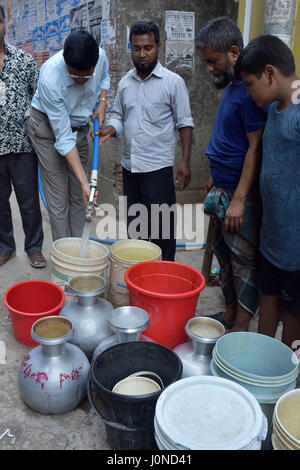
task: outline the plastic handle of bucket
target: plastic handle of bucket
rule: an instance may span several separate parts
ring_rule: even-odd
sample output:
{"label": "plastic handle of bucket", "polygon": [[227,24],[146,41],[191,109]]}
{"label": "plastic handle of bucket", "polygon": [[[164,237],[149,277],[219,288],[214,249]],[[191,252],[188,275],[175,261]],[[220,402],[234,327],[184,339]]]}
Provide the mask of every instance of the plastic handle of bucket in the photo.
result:
{"label": "plastic handle of bucket", "polygon": [[96,406],[93,398],[91,386],[92,382],[91,376],[91,372],[90,371],[87,383],[87,393],[88,399],[92,407],[96,413],[104,423],[110,426],[119,430],[123,431],[136,432],[147,431],[153,426],[149,426],[144,428],[131,428],[116,422],[110,421],[103,417],[103,416],[97,408]]}
{"label": "plastic handle of bucket", "polygon": [[156,377],[159,381],[162,389],[164,388],[164,384],[162,380],[159,375],[153,372],[149,371],[139,371],[141,372],[137,372],[130,375],[127,377],[135,377],[144,376],[148,376],[148,375]]}

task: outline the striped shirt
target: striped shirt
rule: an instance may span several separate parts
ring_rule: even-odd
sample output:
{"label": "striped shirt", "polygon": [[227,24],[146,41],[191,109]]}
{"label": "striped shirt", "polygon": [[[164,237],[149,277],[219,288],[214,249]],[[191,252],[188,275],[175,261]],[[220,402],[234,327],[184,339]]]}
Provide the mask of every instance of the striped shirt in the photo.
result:
{"label": "striped shirt", "polygon": [[116,131],[116,136],[125,140],[122,162],[124,168],[134,173],[154,171],[174,164],[175,150],[178,135],[177,130],[184,127],[193,127],[188,92],[183,79],[178,75],[165,68],[158,62],[151,74],[143,82],[135,69],[130,70],[120,81],[108,125],[112,125]]}

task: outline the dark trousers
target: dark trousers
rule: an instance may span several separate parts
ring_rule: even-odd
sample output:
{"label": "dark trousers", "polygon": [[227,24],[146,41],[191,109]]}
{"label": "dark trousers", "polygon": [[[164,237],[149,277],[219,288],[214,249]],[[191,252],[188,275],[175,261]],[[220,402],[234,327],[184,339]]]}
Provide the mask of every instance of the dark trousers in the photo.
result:
{"label": "dark trousers", "polygon": [[[176,219],[175,210],[176,198],[173,173],[173,167],[167,167],[155,171],[143,173],[132,173],[123,168],[123,188],[124,196],[127,196],[127,229],[129,238],[136,238],[132,236],[133,229],[139,228],[135,225],[135,221],[140,222],[140,234],[139,238],[151,241],[162,249],[162,260],[175,261],[176,244],[175,227]],[[139,211],[139,204],[143,205],[145,210]],[[161,212],[157,209],[161,205]],[[147,220],[144,216],[147,211]],[[169,210],[173,205],[173,209]],[[136,208],[136,213],[134,214]]]}
{"label": "dark trousers", "polygon": [[15,251],[16,247],[14,238],[11,209],[9,201],[11,194],[13,185],[20,211],[25,238],[24,247],[25,251],[29,255],[42,249],[43,240],[42,219],[39,200],[38,185],[38,173],[37,158],[34,153],[21,153],[19,154],[8,154],[0,156],[0,253],[9,253]]}

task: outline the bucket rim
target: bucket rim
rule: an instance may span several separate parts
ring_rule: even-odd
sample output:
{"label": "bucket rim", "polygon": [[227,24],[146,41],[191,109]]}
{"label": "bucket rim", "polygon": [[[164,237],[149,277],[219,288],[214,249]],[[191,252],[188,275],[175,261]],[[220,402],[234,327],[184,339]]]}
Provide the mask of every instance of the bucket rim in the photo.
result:
{"label": "bucket rim", "polygon": [[[278,392],[270,396],[270,393],[259,393],[264,389],[268,388],[266,389],[270,390],[270,388],[265,386],[259,386],[245,382],[236,378],[231,377],[231,376],[218,367],[213,358],[211,359],[210,365],[210,369],[213,375],[213,376],[229,380],[242,386],[253,394],[257,400],[260,404],[264,403],[265,404],[276,404],[278,400],[282,395],[282,391],[278,391]],[[286,387],[289,391],[295,389],[296,384],[296,380],[291,381]],[[250,391],[249,387],[252,387]]]}
{"label": "bucket rim", "polygon": [[[274,387],[274,388],[290,384],[292,382],[296,379],[297,375],[297,370],[292,373],[280,376],[276,377],[269,376],[265,381],[264,376],[252,374],[246,374],[240,373],[226,364],[226,362],[222,360],[214,348],[212,355],[216,365],[218,366],[221,371],[236,379],[248,384],[263,387],[267,386],[271,388]],[[279,377],[282,379],[277,379]]]}
{"label": "bucket rim", "polygon": [[[124,264],[133,263],[140,263],[139,261],[135,261],[124,258],[117,256],[114,252],[115,248],[118,248],[119,245],[126,243],[130,244],[131,242],[133,246],[135,243],[143,245],[147,244],[147,246],[155,248],[158,253],[155,257],[161,257],[162,255],[162,251],[160,247],[152,242],[146,240],[134,239],[125,239],[123,240],[118,240],[111,245],[110,250],[110,256],[113,256],[119,260],[123,260],[121,261],[126,263]],[[151,260],[148,261],[155,261],[155,259]]]}
{"label": "bucket rim", "polygon": [[105,252],[104,256],[92,258],[85,258],[70,256],[65,254],[57,249],[56,245],[60,242],[70,240],[76,241],[80,241],[83,239],[80,237],[65,237],[56,240],[53,242],[51,252],[50,250],[50,255],[55,255],[59,257],[65,261],[70,263],[70,259],[76,260],[76,262],[81,261],[85,261],[84,265],[92,264],[91,261],[95,264],[101,260],[105,259],[109,260],[109,252],[110,252],[109,248],[105,245],[101,243],[94,240],[89,239],[89,243],[90,243],[94,246],[101,246]]}
{"label": "bucket rim", "polygon": [[[273,431],[279,439],[280,438],[284,443],[285,441],[286,445],[292,447],[292,450],[300,450],[300,440],[295,439],[290,437],[288,432],[284,429],[282,427],[276,418],[274,419],[273,420]],[[293,447],[296,446],[296,449]]]}
{"label": "bucket rim", "polygon": [[[153,297],[166,300],[175,299],[179,300],[189,298],[200,293],[204,289],[206,284],[206,280],[203,274],[198,270],[194,268],[181,263],[170,261],[166,261],[159,260],[155,261],[150,261],[140,262],[128,268],[125,272],[124,278],[128,288],[134,289],[136,291],[140,294],[150,297]],[[154,263],[158,263],[162,265],[177,266],[183,267],[191,271],[198,276],[201,281],[199,286],[188,292],[173,294],[174,295],[169,294],[159,293],[147,290],[135,285],[129,278],[132,271],[141,267],[141,265],[149,265]]]}
{"label": "bucket rim", "polygon": [[[248,373],[232,365],[227,361],[223,357],[220,353],[218,349],[221,343],[228,340],[234,334],[236,339],[238,334],[240,336],[257,337],[262,337],[266,339],[266,341],[276,344],[280,345],[281,348],[291,353],[291,360],[294,354],[293,350],[283,343],[275,338],[259,333],[247,331],[242,331],[244,332],[240,332],[228,333],[220,337],[216,343],[215,348],[217,354],[221,359],[224,364],[229,368],[238,373],[242,374],[246,377],[253,377],[254,374]],[[279,377],[284,381],[284,378],[293,377],[296,372],[298,366],[299,365],[295,364],[295,368],[291,371],[286,374],[283,374],[279,376],[264,376],[256,374],[255,376],[258,378],[262,378],[267,377],[266,381],[270,381],[275,380]]]}
{"label": "bucket rim", "polygon": [[[208,376],[196,376],[184,378],[176,382],[171,384],[163,391],[158,399],[156,406],[155,415],[157,427],[167,440],[176,443],[180,442],[180,446],[189,450],[207,450],[207,445],[203,444],[202,446],[198,445],[195,447],[191,441],[189,441],[187,436],[182,436],[175,427],[166,426],[162,429],[161,425],[162,423],[166,425],[166,421],[164,419],[164,404],[176,389],[182,389],[186,386],[203,385],[206,383],[226,386],[238,394],[247,401],[252,410],[254,418],[253,428],[249,432],[249,440],[245,441],[245,435],[244,437],[244,441],[240,442],[239,450],[242,450],[252,443],[256,439],[261,440],[265,439],[263,435],[266,431],[266,419],[256,398],[246,389],[240,385],[226,379],[206,375]],[[222,446],[222,449],[227,450],[236,450],[237,438],[232,443]],[[220,444],[209,447],[210,450],[215,450],[219,449]]]}
{"label": "bucket rim", "polygon": [[9,305],[7,298],[11,291],[18,287],[22,285],[29,284],[39,284],[50,285],[56,289],[61,295],[61,300],[55,308],[60,310],[65,300],[65,294],[61,287],[54,283],[49,281],[43,280],[39,280],[35,279],[33,280],[28,280],[19,282],[8,288],[4,295],[3,300],[5,305],[10,313],[18,314],[25,317],[28,317],[40,315],[50,315],[54,308],[43,312],[24,312],[14,308]]}
{"label": "bucket rim", "polygon": [[[96,378],[94,372],[94,368],[97,361],[103,354],[116,348],[120,348],[123,345],[128,343],[120,343],[114,345],[103,351],[92,361],[90,369],[90,380],[92,384],[110,396],[114,397],[117,395],[120,400],[121,397],[124,401],[128,401],[125,395],[114,392],[103,386]],[[183,368],[182,362],[176,352],[165,346],[158,343],[151,343],[139,341],[134,341],[129,344],[136,344],[143,345],[146,349],[148,344],[155,345],[155,347],[159,347],[173,353],[177,360],[179,368],[178,376],[181,377]],[[152,393],[145,395],[131,395],[129,400],[136,402],[140,402],[142,398],[155,398],[162,393],[162,389]],[[173,380],[170,384],[174,383]],[[175,379],[176,381],[180,379]]]}

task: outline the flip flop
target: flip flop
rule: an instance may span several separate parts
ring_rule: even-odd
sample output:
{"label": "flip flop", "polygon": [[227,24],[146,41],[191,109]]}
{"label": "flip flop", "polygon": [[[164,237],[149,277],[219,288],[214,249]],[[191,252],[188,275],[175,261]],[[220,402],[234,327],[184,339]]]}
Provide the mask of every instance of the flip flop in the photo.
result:
{"label": "flip flop", "polygon": [[16,256],[16,251],[14,251],[10,253],[0,253],[0,266],[4,265],[7,261]]}
{"label": "flip flop", "polygon": [[42,253],[40,252],[36,252],[29,255],[28,256],[29,260],[30,258],[30,263],[32,267],[37,268],[42,268],[46,267],[47,263]]}
{"label": "flip flop", "polygon": [[219,312],[219,313],[212,315],[210,315],[210,318],[212,318],[218,321],[223,324],[224,328],[228,330],[232,329],[233,325],[234,324],[229,323],[224,319],[223,312]]}

